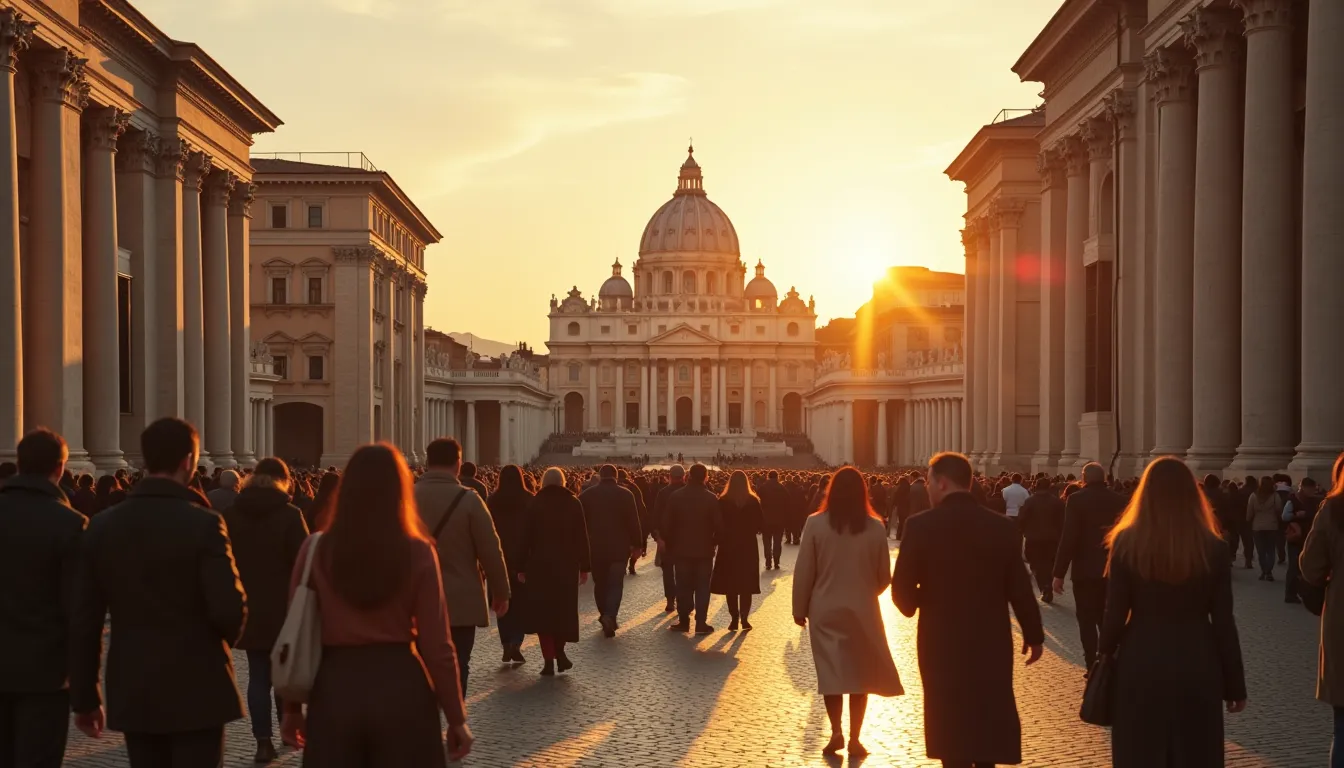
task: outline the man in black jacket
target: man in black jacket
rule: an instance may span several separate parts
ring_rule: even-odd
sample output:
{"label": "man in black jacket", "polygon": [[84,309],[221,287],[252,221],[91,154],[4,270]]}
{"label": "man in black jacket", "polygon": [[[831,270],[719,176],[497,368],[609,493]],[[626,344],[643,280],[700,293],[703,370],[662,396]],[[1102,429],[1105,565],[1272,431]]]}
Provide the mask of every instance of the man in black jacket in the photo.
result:
{"label": "man in black jacket", "polygon": [[671,631],[687,632],[690,628],[689,619],[693,605],[695,611],[697,634],[710,634],[714,630],[707,622],[713,559],[721,523],[718,498],[705,487],[707,469],[702,463],[691,466],[688,483],[669,497],[662,535],[675,561],[679,622],[669,627]]}
{"label": "man in black jacket", "polygon": [[636,499],[631,491],[619,485],[616,467],[608,464],[599,469],[599,483],[580,494],[589,539],[594,581],[594,596],[604,634],[607,638],[614,637],[617,626],[617,618],[623,595],[623,586],[626,564],[639,552],[643,538],[638,518]]}
{"label": "man in black jacket", "polygon": [[641,530],[641,538],[639,544],[639,552],[631,554],[628,564],[628,572],[632,575],[636,574],[636,566],[638,559],[644,555],[647,544],[647,540],[651,533],[650,511],[646,504],[643,489],[633,480],[625,469],[618,469],[618,484],[622,487],[631,492],[635,499],[639,523]]}
{"label": "man in black jacket", "polygon": [[1025,556],[1041,594],[1041,600],[1048,604],[1053,602],[1052,571],[1065,516],[1065,504],[1052,490],[1052,484],[1047,478],[1041,477],[1034,482],[1031,496],[1021,505],[1017,521],[1025,542]]}
{"label": "man in black jacket", "polygon": [[685,487],[685,469],[679,465],[674,465],[670,471],[670,482],[658,490],[655,500],[653,516],[654,532],[658,546],[658,551],[666,603],[665,612],[670,613],[676,610],[677,591],[676,573],[673,559],[670,554],[663,533],[666,521],[668,502],[672,494]]}
{"label": "man in black jacket", "polygon": [[1220,478],[1215,474],[1207,474],[1203,480],[1202,487],[1206,501],[1212,509],[1223,533],[1223,537],[1229,548],[1234,563],[1236,558],[1236,549],[1239,538],[1240,518],[1245,518],[1245,507],[1243,506],[1239,515],[1234,501],[1222,491]]}
{"label": "man in black jacket", "polygon": [[1106,601],[1106,567],[1109,553],[1104,539],[1118,519],[1125,506],[1125,500],[1106,487],[1104,470],[1100,464],[1092,462],[1083,467],[1084,488],[1072,494],[1066,503],[1064,527],[1054,565],[1053,587],[1056,594],[1064,593],[1064,577],[1071,569],[1075,596],[1075,611],[1084,651],[1085,670],[1090,671],[1096,659],[1098,639]]}
{"label": "man in black jacket", "polygon": [[766,570],[779,567],[786,528],[791,527],[792,508],[789,492],[780,484],[778,472],[773,470],[768,473],[767,480],[759,486],[757,490],[763,512],[764,526],[762,545]]}
{"label": "man in black jacket", "polygon": [[123,503],[95,517],[83,539],[72,630],[71,695],[78,728],[94,738],[100,735],[104,724],[99,678],[104,617],[111,614],[111,637],[106,676],[110,704],[106,716],[106,728],[124,733],[130,766],[218,766],[222,759],[224,724],[242,717],[242,706],[233,671],[231,647],[242,633],[246,614],[244,593],[235,567],[225,523],[200,494],[187,486],[199,456],[199,442],[195,428],[180,419],[163,418],[146,427],[140,438],[147,474]]}
{"label": "man in black jacket", "polygon": [[88,521],[71,507],[58,485],[69,453],[64,439],[53,432],[43,429],[28,433],[17,445],[18,474],[6,480],[0,490],[0,648],[4,649],[0,656],[0,765],[33,768],[58,768],[63,760],[69,721],[68,660],[68,632],[73,581],[80,537]]}

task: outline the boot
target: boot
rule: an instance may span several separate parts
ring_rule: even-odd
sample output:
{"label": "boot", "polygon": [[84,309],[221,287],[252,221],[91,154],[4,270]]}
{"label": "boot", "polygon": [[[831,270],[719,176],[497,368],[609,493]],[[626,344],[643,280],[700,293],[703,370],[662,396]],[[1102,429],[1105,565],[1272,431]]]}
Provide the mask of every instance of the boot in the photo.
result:
{"label": "boot", "polygon": [[557,655],[557,671],[561,673],[565,672],[573,668],[574,664],[562,650]]}
{"label": "boot", "polygon": [[278,752],[269,739],[264,740],[258,739],[257,746],[253,762],[256,764],[269,764],[278,758]]}
{"label": "boot", "polygon": [[543,676],[554,676],[555,674],[554,660],[550,659],[546,659],[542,671],[539,673]]}

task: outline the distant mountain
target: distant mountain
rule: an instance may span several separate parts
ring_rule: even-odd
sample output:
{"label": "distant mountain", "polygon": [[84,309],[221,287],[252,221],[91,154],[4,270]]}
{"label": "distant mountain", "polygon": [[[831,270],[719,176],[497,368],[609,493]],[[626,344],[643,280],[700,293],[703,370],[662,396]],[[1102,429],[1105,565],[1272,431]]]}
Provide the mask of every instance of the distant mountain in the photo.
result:
{"label": "distant mountain", "polygon": [[449,336],[459,343],[467,346],[476,353],[483,356],[493,358],[512,353],[517,348],[514,344],[485,339],[469,332],[449,332]]}

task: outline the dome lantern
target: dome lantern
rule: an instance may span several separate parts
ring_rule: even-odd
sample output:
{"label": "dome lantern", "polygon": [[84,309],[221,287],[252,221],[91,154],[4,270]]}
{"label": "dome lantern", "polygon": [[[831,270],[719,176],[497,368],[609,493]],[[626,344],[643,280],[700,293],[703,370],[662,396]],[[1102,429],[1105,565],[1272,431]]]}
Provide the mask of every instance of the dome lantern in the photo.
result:
{"label": "dome lantern", "polygon": [[[678,185],[671,198],[654,213],[645,228],[639,247],[639,256],[696,256],[727,257],[728,265],[736,263],[740,254],[737,236],[732,223],[723,211],[708,198],[704,188],[701,168],[694,157],[694,149],[692,145],[679,172]],[[661,263],[669,259],[658,258]]]}

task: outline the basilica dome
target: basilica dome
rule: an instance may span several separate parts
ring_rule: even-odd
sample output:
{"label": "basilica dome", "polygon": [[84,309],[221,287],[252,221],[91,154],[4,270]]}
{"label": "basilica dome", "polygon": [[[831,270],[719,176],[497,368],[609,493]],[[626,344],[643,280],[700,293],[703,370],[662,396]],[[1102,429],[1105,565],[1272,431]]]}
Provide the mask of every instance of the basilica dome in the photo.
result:
{"label": "basilica dome", "polygon": [[612,276],[605,281],[599,290],[598,299],[632,299],[634,294],[631,286],[627,280],[621,276],[621,265],[618,259],[613,265]]}
{"label": "basilica dome", "polygon": [[681,167],[678,186],[672,198],[655,212],[644,230],[639,251],[640,256],[659,254],[709,253],[730,256],[735,262],[740,253],[738,239],[732,223],[723,211],[714,203],[709,200],[704,190],[701,170],[693,155],[693,146],[688,151],[688,158]]}
{"label": "basilica dome", "polygon": [[771,281],[765,277],[765,266],[758,260],[755,270],[755,277],[747,284],[743,295],[747,300],[756,299],[768,300],[772,302],[777,298],[777,290]]}

